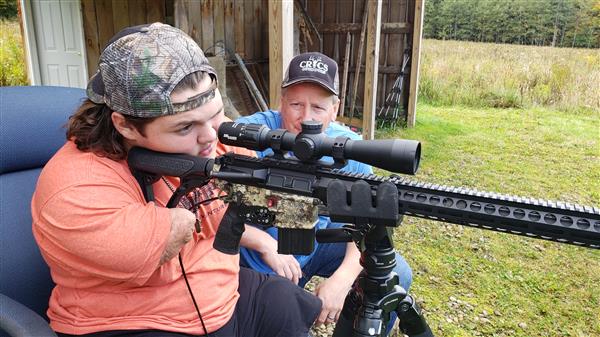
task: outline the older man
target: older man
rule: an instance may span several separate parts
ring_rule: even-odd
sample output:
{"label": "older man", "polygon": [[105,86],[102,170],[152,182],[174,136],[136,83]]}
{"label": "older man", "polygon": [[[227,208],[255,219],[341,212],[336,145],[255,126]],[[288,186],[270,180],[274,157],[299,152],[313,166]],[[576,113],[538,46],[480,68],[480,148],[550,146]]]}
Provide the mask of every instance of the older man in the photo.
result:
{"label": "older man", "polygon": [[[241,264],[264,273],[275,273],[285,277],[303,287],[314,275],[327,277],[316,289],[316,294],[323,302],[322,309],[316,324],[337,322],[346,296],[356,278],[363,269],[359,263],[360,253],[354,243],[344,244],[315,244],[315,250],[309,256],[297,256],[277,254],[277,230],[271,227],[265,231],[252,226],[247,226],[242,238]],[[283,128],[298,134],[301,130],[301,122],[314,119],[322,123],[324,132],[330,137],[344,136],[353,139],[361,139],[361,137],[347,128],[335,122],[340,104],[339,93],[338,67],[335,61],[321,53],[311,52],[298,55],[291,60],[282,87],[280,111],[271,110],[240,118],[235,122],[264,124],[272,129]],[[399,274],[401,286],[408,290],[412,280],[412,272],[406,261],[397,253],[397,266],[395,270]],[[350,160],[343,170],[351,172],[372,174],[372,168],[365,164]],[[320,217],[317,225],[318,229],[339,227],[343,224],[332,223],[328,217]],[[271,149],[258,153],[259,156],[270,155]]]}

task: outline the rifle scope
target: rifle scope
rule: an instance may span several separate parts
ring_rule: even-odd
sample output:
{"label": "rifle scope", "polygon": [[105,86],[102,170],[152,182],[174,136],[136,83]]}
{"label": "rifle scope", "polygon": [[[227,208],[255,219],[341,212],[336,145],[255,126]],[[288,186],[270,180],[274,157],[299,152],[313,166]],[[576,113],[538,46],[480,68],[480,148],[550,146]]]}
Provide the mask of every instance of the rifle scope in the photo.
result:
{"label": "rifle scope", "polygon": [[285,151],[292,151],[297,158],[305,162],[317,161],[324,156],[331,156],[335,162],[342,163],[349,159],[354,160],[393,172],[414,175],[418,168],[420,160],[420,142],[413,140],[392,139],[388,140],[353,140],[347,137],[340,137],[332,138],[322,133],[322,123],[315,121],[304,121],[302,125],[302,133],[296,134],[283,129],[271,129],[261,124],[247,124],[231,122],[223,122],[218,130],[218,136],[221,143],[261,151],[271,148],[276,154]]}

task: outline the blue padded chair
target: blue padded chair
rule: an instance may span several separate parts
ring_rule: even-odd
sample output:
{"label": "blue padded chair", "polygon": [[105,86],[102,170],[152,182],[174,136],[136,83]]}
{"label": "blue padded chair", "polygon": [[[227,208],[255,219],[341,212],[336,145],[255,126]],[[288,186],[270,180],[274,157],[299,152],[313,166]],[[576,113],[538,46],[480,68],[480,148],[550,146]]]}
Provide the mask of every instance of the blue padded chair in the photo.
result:
{"label": "blue padded chair", "polygon": [[56,336],[48,326],[46,314],[50,294],[53,286],[48,267],[42,258],[32,234],[30,205],[33,192],[41,169],[51,157],[65,142],[65,131],[63,127],[85,97],[84,89],[56,87],[30,86],[32,87],[0,87],[0,260],[0,336]]}

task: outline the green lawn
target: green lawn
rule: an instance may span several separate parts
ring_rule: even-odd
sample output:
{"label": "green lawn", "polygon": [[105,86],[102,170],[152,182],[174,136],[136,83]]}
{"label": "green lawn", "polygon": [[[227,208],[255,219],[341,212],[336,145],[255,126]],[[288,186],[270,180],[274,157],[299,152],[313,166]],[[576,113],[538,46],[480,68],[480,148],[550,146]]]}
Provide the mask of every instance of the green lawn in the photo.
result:
{"label": "green lawn", "polygon": [[[600,251],[421,219],[406,217],[403,225],[395,233],[395,246],[410,263],[415,274],[411,292],[419,301],[436,336],[600,336]],[[422,157],[420,170],[414,178],[418,180],[508,194],[546,199],[554,199],[600,207],[600,112],[596,110],[563,112],[539,108],[529,110],[450,107],[419,105],[416,127],[412,129],[380,130],[376,137],[416,139],[422,141]]]}

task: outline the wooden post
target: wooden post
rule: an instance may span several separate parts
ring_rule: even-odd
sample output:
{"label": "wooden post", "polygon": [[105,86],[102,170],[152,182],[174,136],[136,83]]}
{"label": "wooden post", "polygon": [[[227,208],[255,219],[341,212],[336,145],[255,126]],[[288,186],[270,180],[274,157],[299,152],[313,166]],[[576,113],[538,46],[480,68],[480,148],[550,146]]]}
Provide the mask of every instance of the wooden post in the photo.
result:
{"label": "wooden post", "polygon": [[285,74],[285,71],[293,55],[293,11],[294,5],[292,0],[269,0],[268,5],[269,20],[268,18],[269,34],[269,108],[279,108],[281,93],[281,83]]}
{"label": "wooden post", "polygon": [[350,54],[351,43],[352,37],[349,31],[346,35],[346,44],[344,58],[343,72],[341,90],[339,94],[340,104],[339,110],[338,112],[338,116],[344,116],[345,103],[346,97],[349,64]]}
{"label": "wooden post", "polygon": [[349,118],[350,122],[353,119],[355,106],[356,97],[358,96],[358,85],[360,77],[360,71],[362,64],[362,57],[367,24],[367,14],[369,11],[369,7],[368,0],[365,1],[361,25],[360,41],[359,42],[356,61],[356,65],[354,75],[354,87],[351,93],[352,94],[350,102]]}
{"label": "wooden post", "polygon": [[379,56],[381,17],[382,0],[369,0],[368,8],[369,7],[367,19],[367,38],[365,66],[365,79],[363,105],[363,139],[374,139],[376,108]]}
{"label": "wooden post", "polygon": [[424,10],[424,0],[415,0],[415,8],[412,41],[412,49],[410,74],[409,94],[407,116],[407,127],[414,127],[416,120],[416,107],[418,92],[418,86],[420,62],[420,47],[422,39],[422,33]]}

